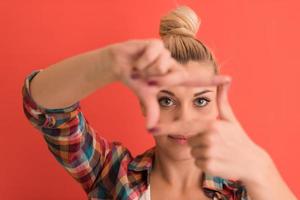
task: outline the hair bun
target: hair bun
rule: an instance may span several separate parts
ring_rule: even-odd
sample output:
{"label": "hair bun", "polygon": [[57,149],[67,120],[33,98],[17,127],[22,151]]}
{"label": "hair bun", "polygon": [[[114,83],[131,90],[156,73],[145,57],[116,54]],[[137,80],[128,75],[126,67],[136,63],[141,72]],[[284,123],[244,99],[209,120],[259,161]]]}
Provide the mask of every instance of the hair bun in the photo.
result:
{"label": "hair bun", "polygon": [[162,17],[160,21],[160,29],[159,33],[162,38],[168,36],[175,36],[173,35],[181,36],[190,37],[194,38],[200,26],[200,21],[196,13],[190,8],[186,6],[181,6],[177,8],[168,13],[167,15]]}

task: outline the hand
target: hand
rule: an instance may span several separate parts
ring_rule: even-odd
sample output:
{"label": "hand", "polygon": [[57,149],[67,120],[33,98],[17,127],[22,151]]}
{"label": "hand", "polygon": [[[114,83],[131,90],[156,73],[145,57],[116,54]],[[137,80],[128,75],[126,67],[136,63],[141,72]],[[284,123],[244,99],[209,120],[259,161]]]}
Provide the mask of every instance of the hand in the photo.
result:
{"label": "hand", "polygon": [[188,138],[188,143],[191,148],[191,154],[195,159],[195,164],[204,171],[210,174],[228,179],[249,180],[256,174],[260,163],[264,162],[265,155],[264,151],[251,140],[241,126],[234,114],[228,100],[228,91],[231,81],[218,86],[217,102],[219,113],[219,119],[213,120],[205,126],[201,123],[197,123],[199,119],[187,122],[180,121],[169,124],[158,124],[158,131],[154,135],[168,134],[174,132],[187,132],[198,133]]}
{"label": "hand", "polygon": [[113,63],[110,64],[113,68],[119,80],[120,80],[126,85],[139,97],[146,108],[147,122],[147,128],[152,129],[158,121],[160,109],[157,100],[157,95],[162,86],[187,85],[193,86],[216,85],[228,81],[228,77],[224,76],[216,76],[212,79],[203,76],[199,71],[192,74],[187,72],[184,67],[173,59],[161,40],[154,39],[152,40],[133,40],[122,43],[112,45],[108,47],[111,57],[109,60]]}

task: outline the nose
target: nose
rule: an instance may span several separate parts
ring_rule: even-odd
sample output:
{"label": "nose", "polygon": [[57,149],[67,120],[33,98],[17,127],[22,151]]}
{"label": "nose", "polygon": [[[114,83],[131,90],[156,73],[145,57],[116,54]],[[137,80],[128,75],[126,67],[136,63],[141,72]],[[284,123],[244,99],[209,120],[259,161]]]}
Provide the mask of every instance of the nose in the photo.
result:
{"label": "nose", "polygon": [[205,116],[201,115],[195,108],[184,105],[186,106],[182,106],[176,110],[173,120],[175,123],[179,133],[186,133],[189,135],[205,131],[207,128],[207,126],[211,120]]}
{"label": "nose", "polygon": [[187,122],[185,121],[190,121],[196,118],[197,117],[196,113],[197,114],[193,109],[188,107],[188,105],[182,105],[176,110],[173,120],[176,121],[182,121]]}

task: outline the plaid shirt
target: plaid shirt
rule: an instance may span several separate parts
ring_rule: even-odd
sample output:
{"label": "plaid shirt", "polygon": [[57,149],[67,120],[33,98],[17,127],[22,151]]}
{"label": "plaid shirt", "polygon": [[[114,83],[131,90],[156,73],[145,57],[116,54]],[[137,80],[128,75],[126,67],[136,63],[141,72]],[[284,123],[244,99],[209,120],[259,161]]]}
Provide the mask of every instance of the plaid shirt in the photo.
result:
{"label": "plaid shirt", "polygon": [[[41,132],[50,151],[56,159],[77,182],[79,182],[87,194],[88,199],[110,199],[129,200],[138,199],[148,187],[155,147],[150,148],[140,155],[133,157],[128,149],[118,142],[111,142],[97,134],[81,111],[80,103],[78,102],[68,107],[57,109],[48,109],[41,106],[34,102],[31,96],[29,86],[32,79],[40,70],[35,70],[26,77],[22,88],[23,102],[23,110],[25,115],[31,124]],[[237,181],[227,180],[204,173],[203,172],[202,184],[202,188],[206,196],[212,199],[235,200],[248,200],[250,199],[244,186]]]}

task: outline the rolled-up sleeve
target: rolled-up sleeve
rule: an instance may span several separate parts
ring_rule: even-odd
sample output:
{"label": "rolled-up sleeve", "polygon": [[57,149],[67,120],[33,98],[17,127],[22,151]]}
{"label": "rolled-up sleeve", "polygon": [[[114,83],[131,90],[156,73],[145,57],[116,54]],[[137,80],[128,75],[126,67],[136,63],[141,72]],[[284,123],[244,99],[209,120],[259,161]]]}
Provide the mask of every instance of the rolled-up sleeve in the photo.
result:
{"label": "rolled-up sleeve", "polygon": [[67,171],[71,176],[79,182],[88,194],[95,186],[95,183],[99,176],[103,168],[104,162],[108,164],[112,162],[110,154],[115,147],[115,143],[110,143],[104,138],[97,135],[95,130],[89,124],[81,110],[80,102],[77,102],[68,107],[56,109],[47,109],[36,103],[33,99],[30,92],[30,83],[34,76],[39,73],[43,69],[33,71],[26,77],[22,88],[23,104],[23,110],[25,115],[31,124],[41,132],[47,144],[50,151],[56,159]]}

